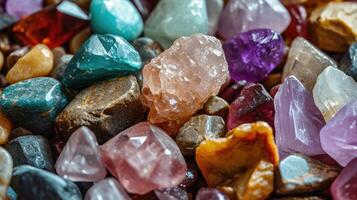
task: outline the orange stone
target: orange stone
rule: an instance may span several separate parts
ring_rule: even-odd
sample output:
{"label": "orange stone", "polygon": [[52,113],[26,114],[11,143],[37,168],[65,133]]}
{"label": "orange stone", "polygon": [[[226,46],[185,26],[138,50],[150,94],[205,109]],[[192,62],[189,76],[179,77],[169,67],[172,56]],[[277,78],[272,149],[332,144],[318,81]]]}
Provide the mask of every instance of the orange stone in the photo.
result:
{"label": "orange stone", "polygon": [[8,142],[10,134],[12,128],[12,124],[8,118],[1,112],[0,113],[0,145],[2,145]]}

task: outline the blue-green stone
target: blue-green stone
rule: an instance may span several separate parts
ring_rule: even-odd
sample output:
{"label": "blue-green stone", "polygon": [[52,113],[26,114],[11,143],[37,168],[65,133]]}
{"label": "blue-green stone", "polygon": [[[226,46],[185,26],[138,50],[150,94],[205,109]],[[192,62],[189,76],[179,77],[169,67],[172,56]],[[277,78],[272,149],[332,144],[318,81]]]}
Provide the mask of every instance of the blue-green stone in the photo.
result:
{"label": "blue-green stone", "polygon": [[104,80],[116,77],[128,75],[140,70],[142,66],[142,64],[139,53],[125,40],[122,37],[110,34],[101,35],[97,34],[94,34],[83,44],[69,63],[63,75],[62,83],[66,86],[72,88],[83,88],[92,84],[98,81]]}
{"label": "blue-green stone", "polygon": [[16,83],[5,88],[0,98],[0,105],[2,110],[17,126],[21,126],[35,133],[47,135],[52,131],[55,119],[58,114],[68,103],[68,99],[62,89],[60,82],[52,78],[43,77],[26,80]]}
{"label": "blue-green stone", "polygon": [[90,5],[91,23],[92,30],[96,33],[105,34],[113,34],[118,35],[124,38],[129,41],[135,39],[140,35],[143,30],[143,21],[140,14],[133,4],[128,0],[92,0]]}

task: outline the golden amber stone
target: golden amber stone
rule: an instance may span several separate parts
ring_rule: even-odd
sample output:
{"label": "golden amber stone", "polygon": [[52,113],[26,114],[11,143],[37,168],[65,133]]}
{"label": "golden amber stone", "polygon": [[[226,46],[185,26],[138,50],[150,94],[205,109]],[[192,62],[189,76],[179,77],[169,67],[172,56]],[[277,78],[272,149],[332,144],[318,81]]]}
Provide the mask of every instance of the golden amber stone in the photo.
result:
{"label": "golden amber stone", "polygon": [[4,64],[5,60],[3,53],[2,53],[0,49],[0,70],[1,70]]}
{"label": "golden amber stone", "polygon": [[0,145],[2,145],[8,142],[10,134],[12,128],[12,124],[2,112],[0,112]]}
{"label": "golden amber stone", "polygon": [[210,187],[213,187],[221,184],[233,178],[237,175],[244,173],[247,169],[254,168],[262,159],[271,162],[274,166],[278,166],[279,158],[277,148],[274,142],[273,132],[271,127],[266,122],[257,122],[255,123],[250,123],[241,125],[228,133],[226,138],[213,139],[202,142],[196,150],[196,161],[205,179]]}
{"label": "golden amber stone", "polygon": [[313,10],[309,20],[311,25],[310,28],[310,35],[317,46],[324,50],[336,52],[345,52],[349,48],[350,44],[354,43],[357,39],[357,2],[332,2],[323,7],[318,7]]}

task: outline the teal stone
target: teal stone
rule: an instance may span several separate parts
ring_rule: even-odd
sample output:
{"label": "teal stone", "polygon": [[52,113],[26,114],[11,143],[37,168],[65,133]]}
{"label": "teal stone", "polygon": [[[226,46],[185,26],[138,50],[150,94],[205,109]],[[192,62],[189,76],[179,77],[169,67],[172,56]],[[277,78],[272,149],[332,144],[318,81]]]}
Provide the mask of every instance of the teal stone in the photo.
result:
{"label": "teal stone", "polygon": [[130,41],[138,37],[142,32],[144,27],[142,18],[140,14],[134,5],[128,0],[92,0],[90,5],[91,23],[92,30],[96,33],[103,34],[113,34],[118,35]]}
{"label": "teal stone", "polygon": [[36,78],[25,80],[9,86],[4,89],[0,97],[0,105],[2,110],[9,119],[17,125],[25,128],[37,134],[48,135],[53,132],[53,128],[56,117],[59,113],[67,104],[68,100],[61,86],[61,83],[55,79],[47,77],[39,77],[41,78]]}
{"label": "teal stone", "polygon": [[142,66],[142,62],[139,53],[125,40],[122,37],[110,34],[101,35],[97,34],[94,34],[83,44],[71,60],[68,65],[63,75],[62,82],[67,87],[76,89],[83,88],[99,81],[121,76],[132,74],[140,70]]}
{"label": "teal stone", "polygon": [[165,48],[169,48],[176,39],[183,36],[188,36],[199,33],[208,34],[209,30],[209,24],[206,5],[206,0],[161,0],[157,5],[147,20],[145,26],[144,32],[145,36],[149,37],[158,42]]}

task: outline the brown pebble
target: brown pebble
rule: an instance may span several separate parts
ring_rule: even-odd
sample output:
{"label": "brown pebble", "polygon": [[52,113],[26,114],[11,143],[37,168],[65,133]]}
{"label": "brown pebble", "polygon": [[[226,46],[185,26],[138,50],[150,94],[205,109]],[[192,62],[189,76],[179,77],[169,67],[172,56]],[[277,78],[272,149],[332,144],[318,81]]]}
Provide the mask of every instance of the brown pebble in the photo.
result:
{"label": "brown pebble", "polygon": [[229,108],[229,104],[222,98],[217,96],[211,96],[204,105],[203,109],[198,112],[199,113],[201,113],[211,115],[215,115],[220,116],[225,119],[228,113]]}
{"label": "brown pebble", "polygon": [[10,134],[12,128],[12,124],[10,120],[1,112],[0,113],[0,145],[2,145],[8,142]]}
{"label": "brown pebble", "polygon": [[9,54],[7,58],[7,71],[9,71],[15,64],[19,59],[29,52],[30,48],[27,46],[23,46],[25,47],[22,47],[18,49],[17,49]]}
{"label": "brown pebble", "polygon": [[75,35],[71,40],[69,44],[69,49],[71,54],[75,54],[83,43],[88,39],[91,34],[91,32],[90,28],[86,28]]}
{"label": "brown pebble", "polygon": [[3,54],[1,50],[0,51],[0,71],[1,71],[4,65],[4,59],[5,59]]}

